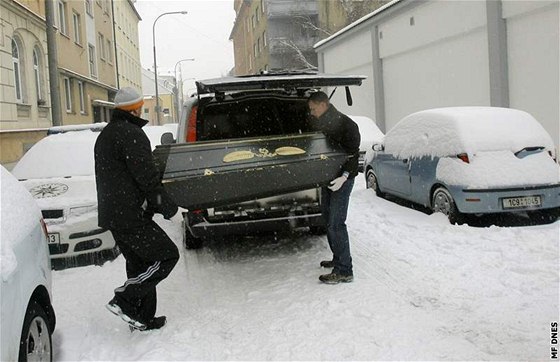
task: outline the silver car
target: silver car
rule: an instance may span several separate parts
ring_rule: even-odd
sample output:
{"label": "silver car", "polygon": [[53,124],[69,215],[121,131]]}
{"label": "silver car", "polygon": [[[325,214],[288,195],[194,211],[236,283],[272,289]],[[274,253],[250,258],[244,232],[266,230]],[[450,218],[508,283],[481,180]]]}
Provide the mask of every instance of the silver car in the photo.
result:
{"label": "silver car", "polygon": [[448,216],[451,223],[461,223],[465,215],[512,212],[527,212],[531,218],[552,221],[557,219],[560,206],[560,170],[555,158],[554,143],[542,126],[529,114],[520,110],[490,107],[453,107],[421,111],[405,117],[387,133],[382,143],[374,144],[365,156],[365,174],[367,186],[381,196],[388,194],[431,208],[435,212],[441,212]]}

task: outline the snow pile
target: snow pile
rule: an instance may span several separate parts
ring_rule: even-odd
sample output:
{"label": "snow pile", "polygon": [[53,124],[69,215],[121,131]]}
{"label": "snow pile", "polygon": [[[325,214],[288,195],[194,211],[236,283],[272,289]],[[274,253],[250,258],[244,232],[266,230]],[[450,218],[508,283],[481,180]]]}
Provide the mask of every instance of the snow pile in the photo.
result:
{"label": "snow pile", "polygon": [[25,189],[4,167],[0,166],[1,174],[0,182],[1,186],[1,206],[0,211],[1,243],[0,261],[1,267],[1,275],[3,280],[7,280],[18,264],[13,250],[16,245],[29,235],[34,228],[38,226],[41,215],[37,205],[31,196]]}
{"label": "snow pile", "polygon": [[388,132],[385,138],[385,151],[400,158],[418,158],[423,156],[442,157],[464,153],[471,155],[481,151],[495,151],[508,150],[515,153],[526,147],[544,146],[548,150],[554,150],[554,144],[550,136],[539,123],[529,114],[520,110],[492,107],[452,107],[427,110],[415,113],[404,118]]}
{"label": "snow pile", "polygon": [[450,185],[466,185],[472,189],[512,186],[556,184],[560,183],[560,167],[547,152],[541,152],[521,158],[517,157],[509,151],[498,151],[494,152],[480,152],[470,159],[470,163],[466,163],[456,158],[441,158],[438,163],[436,171],[436,178]]}

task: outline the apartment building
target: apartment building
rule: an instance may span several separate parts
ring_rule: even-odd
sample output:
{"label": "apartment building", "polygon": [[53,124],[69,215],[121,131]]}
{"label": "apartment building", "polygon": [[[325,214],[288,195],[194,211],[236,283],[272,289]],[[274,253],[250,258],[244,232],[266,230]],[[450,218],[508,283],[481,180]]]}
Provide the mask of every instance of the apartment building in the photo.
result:
{"label": "apartment building", "polygon": [[115,28],[116,58],[118,69],[118,77],[117,84],[118,88],[127,87],[132,87],[142,93],[142,67],[140,61],[140,57],[138,27],[138,23],[142,20],[135,7],[136,0],[119,0],[113,1]]}
{"label": "apartment building", "polygon": [[[1,0],[0,5],[0,57],[1,61],[0,84],[0,163],[7,164],[15,162],[35,143],[46,135],[46,129],[54,124],[69,125],[109,121],[113,100],[119,85],[118,78],[122,79],[123,83],[140,89],[142,84],[139,57],[137,24],[141,20],[131,0],[51,0],[54,10],[54,21],[57,55],[56,61],[61,118],[53,121],[51,113],[53,98],[50,92],[48,67],[45,4],[45,0]],[[120,11],[118,23],[113,16],[115,7]],[[117,63],[122,50],[122,67]]]}
{"label": "apartment building", "polygon": [[316,0],[234,0],[234,7],[236,14],[236,19],[229,38],[234,42],[234,56],[235,62],[234,75],[252,74],[264,71],[279,69],[315,69],[317,65],[317,57],[312,45],[319,40],[317,29],[318,25],[318,12]]}

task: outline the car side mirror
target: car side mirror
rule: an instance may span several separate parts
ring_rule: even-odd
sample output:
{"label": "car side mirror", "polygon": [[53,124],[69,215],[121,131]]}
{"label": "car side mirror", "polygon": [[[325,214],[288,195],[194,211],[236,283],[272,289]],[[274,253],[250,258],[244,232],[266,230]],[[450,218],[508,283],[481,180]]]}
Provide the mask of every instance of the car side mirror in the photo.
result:
{"label": "car side mirror", "polygon": [[161,144],[164,145],[176,143],[172,133],[171,132],[167,132],[161,135]]}
{"label": "car side mirror", "polygon": [[376,151],[384,151],[384,145],[382,144],[374,144],[372,147],[373,150]]}

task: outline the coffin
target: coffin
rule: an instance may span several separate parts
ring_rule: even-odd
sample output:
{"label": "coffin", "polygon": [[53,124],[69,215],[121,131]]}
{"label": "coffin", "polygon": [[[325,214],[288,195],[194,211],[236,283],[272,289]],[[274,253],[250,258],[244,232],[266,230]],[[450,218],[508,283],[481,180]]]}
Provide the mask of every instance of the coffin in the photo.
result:
{"label": "coffin", "polygon": [[153,152],[162,173],[162,182],[167,192],[178,205],[192,210],[196,209],[223,206],[245,201],[324,186],[339,175],[342,166],[349,157],[340,147],[330,143],[322,133],[308,133],[299,135],[240,139],[225,141],[211,141],[181,144],[159,145]]}

